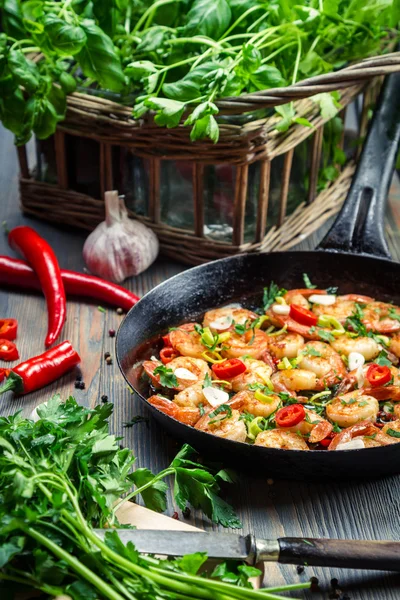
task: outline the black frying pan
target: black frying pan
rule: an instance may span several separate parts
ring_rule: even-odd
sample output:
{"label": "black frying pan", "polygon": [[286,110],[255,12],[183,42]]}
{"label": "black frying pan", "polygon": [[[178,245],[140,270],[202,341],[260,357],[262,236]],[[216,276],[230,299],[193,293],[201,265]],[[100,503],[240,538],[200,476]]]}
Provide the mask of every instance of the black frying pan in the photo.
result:
{"label": "black frying pan", "polygon": [[400,264],[392,262],[385,239],[383,222],[387,195],[400,138],[400,74],[388,78],[369,132],[353,183],[345,203],[334,225],[316,251],[286,252],[263,254],[245,254],[216,261],[187,270],[159,285],[147,294],[130,310],[119,329],[116,344],[118,363],[125,378],[139,395],[165,430],[191,444],[197,449],[228,462],[242,463],[245,468],[254,467],[283,478],[313,479],[336,478],[376,477],[400,472],[400,444],[366,449],[331,452],[270,449],[222,439],[187,426],[167,416],[146,402],[147,385],[138,375],[141,369],[133,369],[132,365],[140,359],[149,358],[158,346],[147,342],[167,331],[169,327],[194,320],[211,308],[239,301],[249,308],[260,306],[263,288],[273,280],[287,289],[303,287],[302,275],[305,271],[318,287],[338,286],[341,294],[356,292],[400,304]]}

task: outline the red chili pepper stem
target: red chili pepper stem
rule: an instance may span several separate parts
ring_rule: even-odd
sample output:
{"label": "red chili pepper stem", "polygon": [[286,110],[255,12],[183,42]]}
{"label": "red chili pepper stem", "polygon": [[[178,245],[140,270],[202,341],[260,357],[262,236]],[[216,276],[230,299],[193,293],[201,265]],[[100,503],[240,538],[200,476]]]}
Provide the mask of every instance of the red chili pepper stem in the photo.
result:
{"label": "red chili pepper stem", "polygon": [[0,394],[4,393],[11,390],[18,394],[22,394],[24,391],[24,383],[22,377],[16,373],[12,369],[6,381],[6,382],[0,389]]}

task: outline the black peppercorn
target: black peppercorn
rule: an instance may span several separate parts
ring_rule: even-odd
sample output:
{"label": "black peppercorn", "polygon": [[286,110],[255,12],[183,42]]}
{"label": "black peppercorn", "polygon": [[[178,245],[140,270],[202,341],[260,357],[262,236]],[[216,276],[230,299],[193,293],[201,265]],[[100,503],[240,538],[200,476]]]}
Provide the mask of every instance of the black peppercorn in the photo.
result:
{"label": "black peppercorn", "polygon": [[114,329],[110,329],[109,332],[109,337],[113,338],[113,336],[114,338],[116,333]]}
{"label": "black peppercorn", "polygon": [[102,395],[101,397],[101,401],[104,403],[108,402],[108,396],[106,395]]}

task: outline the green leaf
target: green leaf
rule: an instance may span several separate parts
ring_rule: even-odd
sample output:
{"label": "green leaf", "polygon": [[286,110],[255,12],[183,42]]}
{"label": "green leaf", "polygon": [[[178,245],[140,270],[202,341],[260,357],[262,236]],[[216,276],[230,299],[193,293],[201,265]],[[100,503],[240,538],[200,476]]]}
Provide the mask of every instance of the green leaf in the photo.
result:
{"label": "green leaf", "polygon": [[265,65],[261,65],[256,71],[251,74],[250,79],[251,83],[259,90],[278,87],[282,87],[287,85],[287,81],[285,79],[282,75],[279,69],[273,66]]}
{"label": "green leaf", "polygon": [[75,78],[70,74],[65,71],[61,73],[59,78],[59,82],[65,94],[69,94],[75,91],[77,84]]}
{"label": "green leaf", "polygon": [[205,82],[205,78],[209,73],[214,71],[218,67],[217,63],[210,61],[201,64],[189,72],[181,79],[174,82],[166,83],[163,86],[162,90],[166,97],[179,101],[188,102],[201,96],[201,91]]}
{"label": "green leaf", "polygon": [[393,366],[391,361],[387,358],[388,354],[385,350],[381,350],[374,362],[379,365],[382,366],[386,366],[391,367]]}
{"label": "green leaf", "polygon": [[220,38],[229,26],[231,18],[231,10],[226,0],[194,0],[190,10],[187,16],[187,22],[185,30],[185,35],[204,35],[216,40]]}
{"label": "green leaf", "polygon": [[311,99],[320,106],[321,114],[322,118],[328,120],[332,119],[337,113],[340,108],[342,108],[341,104],[339,103],[335,94],[326,92],[312,96]]}
{"label": "green leaf", "polygon": [[9,563],[12,558],[20,553],[24,547],[25,539],[24,537],[17,537],[15,536],[10,538],[10,540],[0,545],[0,568],[2,568]]}
{"label": "green leaf", "polygon": [[125,78],[121,66],[120,60],[116,52],[112,41],[99,27],[89,20],[85,20],[81,23],[81,27],[86,35],[87,39],[85,45],[77,56],[78,61],[85,76],[96,80],[103,88],[117,92],[121,91],[125,83]]}
{"label": "green leaf", "polygon": [[120,538],[117,531],[110,530],[105,532],[104,541],[108,548],[112,550],[117,554],[126,558],[134,564],[138,563],[139,553],[135,548],[133,543],[129,542],[125,545]]}
{"label": "green leaf", "polygon": [[161,49],[164,44],[167,40],[171,39],[171,32],[170,28],[162,26],[157,25],[149,28],[144,31],[144,33],[141,33],[141,41],[138,45],[136,49],[136,53],[142,53],[149,54]]}
{"label": "green leaf", "polygon": [[8,66],[17,83],[25,88],[29,92],[33,92],[39,87],[39,73],[35,64],[26,58],[24,54],[19,50],[11,50],[8,55]]}
{"label": "green leaf", "polygon": [[46,98],[41,99],[33,99],[33,111],[34,113],[33,130],[38,139],[45,139],[54,134],[58,120],[58,116],[56,110],[51,102]]}
{"label": "green leaf", "polygon": [[219,130],[218,125],[215,119],[212,115],[208,115],[196,121],[193,127],[189,138],[193,141],[200,139],[209,138],[215,143],[218,141],[219,135]]}
{"label": "green leaf", "polygon": [[33,107],[32,102],[26,102],[21,91],[17,90],[12,94],[0,99],[0,117],[4,126],[15,134],[18,143],[26,143],[30,137],[30,133],[33,122]]}
{"label": "green leaf", "polygon": [[213,522],[221,525],[224,527],[228,527],[236,529],[242,528],[242,524],[235,513],[232,507],[211,490],[207,488],[206,494],[210,500],[211,506],[211,518]]}
{"label": "green leaf", "polygon": [[386,432],[389,436],[397,438],[400,438],[400,431],[395,430],[391,428],[388,428]]}
{"label": "green leaf", "polygon": [[142,61],[135,61],[131,63],[126,67],[124,72],[128,76],[134,81],[139,81],[145,77],[157,72],[158,71],[157,67],[150,61],[144,60]]}
{"label": "green leaf", "polygon": [[185,121],[184,125],[190,125],[195,124],[196,121],[205,117],[209,115],[213,115],[218,113],[218,109],[216,105],[210,101],[206,101],[198,105],[189,116]]}
{"label": "green leaf", "polygon": [[66,593],[74,600],[97,600],[99,596],[98,592],[95,588],[85,581],[78,580],[70,584],[66,588]]}
{"label": "green leaf", "polygon": [[81,27],[71,25],[51,14],[46,16],[44,20],[45,32],[49,38],[53,49],[61,56],[71,56],[79,53],[87,41],[85,32]]}
{"label": "green leaf", "polygon": [[[178,387],[178,382],[177,378],[171,368],[167,367],[163,365],[159,365],[154,370],[154,374],[159,376],[161,385],[165,387],[174,388]],[[165,99],[160,99],[163,100]]]}
{"label": "green leaf", "polygon": [[35,21],[40,18],[44,15],[43,4],[42,0],[29,0],[22,3],[21,7],[22,11],[23,18],[31,22]]}
{"label": "green leaf", "polygon": [[196,552],[196,553],[186,555],[181,558],[176,560],[175,563],[181,570],[192,575],[196,575],[201,567],[207,560],[207,553]]}
{"label": "green leaf", "polygon": [[2,30],[9,36],[18,39],[22,39],[25,37],[25,33],[22,20],[21,3],[17,0],[3,0],[1,6],[1,20]]}
{"label": "green leaf", "polygon": [[92,454],[95,456],[101,456],[106,455],[110,453],[114,453],[118,450],[118,446],[114,435],[108,435],[103,438],[96,441],[92,448]]}
{"label": "green leaf", "polygon": [[[166,491],[168,490],[168,486],[162,481],[160,480],[155,482],[152,486],[140,493],[145,503],[146,507],[157,512],[164,512],[166,509]],[[143,468],[135,470],[131,475],[131,479],[138,488],[147,484],[155,478],[155,476],[149,469]]]}
{"label": "green leaf", "polygon": [[309,277],[307,273],[303,273],[303,280],[306,288],[309,289],[314,289],[318,286],[312,284]]}
{"label": "green leaf", "polygon": [[246,73],[251,74],[255,72],[260,67],[262,56],[260,52],[254,45],[250,43],[243,44],[242,52],[242,56],[241,67]]}
{"label": "green leaf", "polygon": [[293,122],[296,113],[292,102],[284,105],[275,107],[275,111],[282,116],[282,118],[275,127],[275,129],[282,133],[287,131]]}
{"label": "green leaf", "polygon": [[310,121],[305,118],[301,117],[296,117],[293,119],[293,123],[296,123],[303,126],[313,128],[314,126]]}

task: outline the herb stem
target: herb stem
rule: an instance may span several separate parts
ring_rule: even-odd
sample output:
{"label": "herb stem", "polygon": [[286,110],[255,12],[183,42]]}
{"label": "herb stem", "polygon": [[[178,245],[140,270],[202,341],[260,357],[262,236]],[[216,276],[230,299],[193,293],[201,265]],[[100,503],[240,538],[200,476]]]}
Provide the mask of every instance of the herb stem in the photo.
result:
{"label": "herb stem", "polygon": [[161,472],[151,480],[147,483],[133,491],[127,495],[116,504],[113,508],[113,514],[115,515],[119,508],[126,502],[137,495],[141,493],[147,489],[152,486],[158,481],[174,473],[174,468],[170,467]]}
{"label": "herb stem", "polygon": [[123,596],[113,590],[104,580],[99,577],[92,571],[84,565],[77,559],[51,540],[46,537],[31,527],[24,527],[23,529],[28,535],[47,548],[56,556],[67,563],[73,570],[90,583],[110,600],[124,600]]}
{"label": "herb stem", "polygon": [[158,0],[151,5],[144,13],[137,22],[132,32],[135,33],[139,31],[143,24],[147,23],[146,24],[147,28],[149,26],[149,22],[146,23],[146,21],[154,16],[154,14],[159,7],[163,5],[172,3],[176,1],[181,1],[179,0]]}
{"label": "herb stem", "polygon": [[221,48],[219,44],[213,40],[209,38],[200,36],[195,36],[191,37],[185,37],[174,39],[169,40],[168,43],[169,44],[175,45],[191,43],[196,44],[201,44],[208,45],[214,48],[219,49]]}
{"label": "herb stem", "polygon": [[[253,6],[246,10],[228,29],[219,40],[220,41],[227,37],[229,33],[235,29],[247,16],[255,11],[262,10],[264,10],[263,6],[259,5],[257,6]],[[261,18],[265,18],[267,16],[265,12],[264,13]]]}

